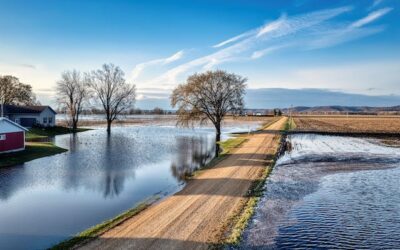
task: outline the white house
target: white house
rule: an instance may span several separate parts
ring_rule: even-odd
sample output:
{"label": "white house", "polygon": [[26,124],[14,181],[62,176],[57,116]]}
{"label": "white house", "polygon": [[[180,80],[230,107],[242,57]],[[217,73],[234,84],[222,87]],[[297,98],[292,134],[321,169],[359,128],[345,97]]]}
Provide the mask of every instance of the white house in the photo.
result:
{"label": "white house", "polygon": [[3,109],[4,113],[4,116],[10,120],[28,128],[37,125],[47,127],[51,127],[55,126],[55,117],[57,113],[49,106],[24,106],[4,105]]}

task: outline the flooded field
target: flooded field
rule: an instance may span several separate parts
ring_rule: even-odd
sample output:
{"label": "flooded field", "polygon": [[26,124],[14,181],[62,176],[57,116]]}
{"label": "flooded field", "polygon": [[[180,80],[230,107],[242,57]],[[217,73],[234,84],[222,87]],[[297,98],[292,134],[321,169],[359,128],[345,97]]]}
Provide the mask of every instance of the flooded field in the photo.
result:
{"label": "flooded field", "polygon": [[[70,149],[66,153],[39,159],[17,166],[0,169],[0,249],[44,249],[68,237],[99,223],[133,207],[150,196],[167,196],[181,189],[185,183],[184,176],[199,167],[205,164],[213,158],[215,134],[213,128],[182,129],[171,126],[133,126],[129,127],[114,127],[110,137],[103,128],[71,135],[56,136],[54,140],[56,145]],[[229,132],[244,131],[258,127],[260,122],[225,128],[223,139],[227,138]]]}
{"label": "flooded field", "polygon": [[296,248],[321,249],[397,249],[400,245],[400,189],[399,181],[400,177],[400,148],[383,146],[380,142],[370,139],[302,134],[288,137],[293,149],[279,159],[265,186],[266,191],[257,208],[255,215],[244,235],[244,240],[240,248],[247,249],[292,249]]}

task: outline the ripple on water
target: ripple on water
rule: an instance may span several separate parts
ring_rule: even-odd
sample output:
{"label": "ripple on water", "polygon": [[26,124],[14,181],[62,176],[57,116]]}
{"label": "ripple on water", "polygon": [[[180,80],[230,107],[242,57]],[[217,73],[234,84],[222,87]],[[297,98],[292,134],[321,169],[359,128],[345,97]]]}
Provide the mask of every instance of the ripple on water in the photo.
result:
{"label": "ripple on water", "polygon": [[[266,185],[266,191],[257,208],[254,217],[244,235],[244,240],[240,248],[273,249],[314,248],[325,249],[398,249],[400,245],[400,188],[398,182],[400,175],[399,163],[393,160],[400,154],[400,149],[387,148],[391,154],[384,153],[383,146],[371,146],[371,142],[363,139],[345,138],[325,138],[326,136],[303,137],[294,139],[297,144],[293,151],[286,155],[280,160],[282,164],[275,167]],[[365,161],[361,163],[340,161],[333,161],[331,148],[340,155],[347,153],[342,150],[334,149],[334,142],[339,140],[345,147],[347,142],[357,149],[352,154],[356,157],[366,157],[374,160],[370,162]],[[323,160],[324,155],[329,158],[329,162],[313,161],[308,152]],[[321,152],[310,148],[304,150],[311,145],[309,139],[321,147]]]}

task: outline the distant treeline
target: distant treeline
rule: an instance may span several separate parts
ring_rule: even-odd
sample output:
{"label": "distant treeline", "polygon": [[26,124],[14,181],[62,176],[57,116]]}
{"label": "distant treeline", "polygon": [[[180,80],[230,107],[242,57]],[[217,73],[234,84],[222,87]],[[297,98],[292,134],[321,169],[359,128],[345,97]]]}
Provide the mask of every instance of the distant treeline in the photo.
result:
{"label": "distant treeline", "polygon": [[[167,110],[157,107],[156,108],[147,110],[148,109],[133,108],[128,110],[121,113],[123,115],[142,115],[146,114],[155,115],[174,115],[176,114],[176,110]],[[284,113],[279,109],[245,109],[239,115],[244,116],[280,116]],[[82,110],[81,114],[86,115],[98,115],[105,114],[103,109],[93,108],[89,108],[91,109],[86,109]],[[66,113],[66,109],[59,109],[58,108],[57,113],[61,114],[65,114]],[[233,114],[229,113],[226,115],[237,115],[239,114]]]}
{"label": "distant treeline", "polygon": [[[176,113],[175,111],[171,110],[165,110],[161,108],[157,107],[156,108],[149,110],[134,108],[127,110],[121,113],[123,115],[140,115],[144,114],[161,115],[171,115]],[[86,115],[98,115],[105,114],[104,109],[92,108],[88,109],[86,109],[82,110],[81,114]],[[66,113],[66,109],[58,109],[57,112],[58,113],[62,114]]]}

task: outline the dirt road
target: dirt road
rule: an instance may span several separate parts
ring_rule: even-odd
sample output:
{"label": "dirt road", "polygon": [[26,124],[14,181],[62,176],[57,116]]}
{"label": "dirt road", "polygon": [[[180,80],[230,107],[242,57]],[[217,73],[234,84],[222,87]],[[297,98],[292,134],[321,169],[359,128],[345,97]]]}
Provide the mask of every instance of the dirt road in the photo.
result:
{"label": "dirt road", "polygon": [[264,170],[267,157],[275,153],[279,143],[279,136],[270,131],[282,129],[287,119],[282,118],[265,129],[265,133],[261,131],[250,136],[248,141],[244,143],[230,155],[214,167],[206,170],[189,182],[183,190],[153,206],[105,233],[98,238],[81,247],[81,249],[206,249],[212,244],[218,242],[224,234],[224,230],[230,218],[238,212],[242,205],[245,196],[253,181],[260,178]]}

